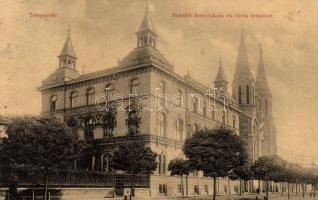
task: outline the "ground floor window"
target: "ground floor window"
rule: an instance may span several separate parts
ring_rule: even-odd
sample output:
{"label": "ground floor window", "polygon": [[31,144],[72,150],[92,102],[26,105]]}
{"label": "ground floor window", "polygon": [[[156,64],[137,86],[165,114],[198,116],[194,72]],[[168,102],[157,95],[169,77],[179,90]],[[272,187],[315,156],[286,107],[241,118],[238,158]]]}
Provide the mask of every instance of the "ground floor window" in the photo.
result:
{"label": "ground floor window", "polygon": [[165,184],[159,184],[159,194],[166,195],[167,195],[167,185]]}
{"label": "ground floor window", "polygon": [[204,185],[204,190],[207,195],[208,193],[208,185]]}
{"label": "ground floor window", "polygon": [[182,193],[182,185],[180,184],[177,185],[178,191],[178,193]]}
{"label": "ground floor window", "polygon": [[194,194],[200,195],[199,194],[199,185],[194,185]]}

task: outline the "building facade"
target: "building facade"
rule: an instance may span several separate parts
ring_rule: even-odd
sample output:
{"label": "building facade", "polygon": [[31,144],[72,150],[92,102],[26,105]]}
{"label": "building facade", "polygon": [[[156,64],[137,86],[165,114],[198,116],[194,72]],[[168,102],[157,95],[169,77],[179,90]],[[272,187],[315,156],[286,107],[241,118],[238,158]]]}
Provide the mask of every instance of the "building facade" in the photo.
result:
{"label": "building facade", "polygon": [[[77,168],[108,173],[112,171],[109,164],[117,144],[134,137],[143,139],[152,150],[158,154],[158,166],[155,174],[151,176],[150,190],[152,195],[182,195],[179,189],[179,179],[170,176],[167,168],[169,161],[178,157],[183,157],[182,146],[185,139],[201,129],[224,126],[232,130],[247,141],[249,152],[254,160],[261,155],[276,153],[275,136],[276,132],[271,115],[271,97],[265,74],[264,65],[261,56],[257,78],[255,83],[249,68],[243,33],[242,33],[235,76],[232,86],[233,90],[233,96],[228,91],[228,81],[224,72],[221,59],[218,68],[218,72],[213,85],[207,87],[193,79],[189,73],[185,76],[181,76],[174,72],[174,67],[160,52],[157,47],[157,34],[147,10],[136,35],[136,46],[125,58],[118,62],[118,66],[87,74],[79,74],[76,64],[77,58],[71,41],[70,30],[59,57],[59,66],[42,84],[39,89],[42,95],[42,115],[59,118],[77,131],[81,138],[96,145],[96,151],[83,162],[77,162]],[[212,181],[208,178],[203,177],[202,173],[198,172],[189,177],[187,195],[212,194]],[[223,187],[220,191],[221,193],[228,190]]]}

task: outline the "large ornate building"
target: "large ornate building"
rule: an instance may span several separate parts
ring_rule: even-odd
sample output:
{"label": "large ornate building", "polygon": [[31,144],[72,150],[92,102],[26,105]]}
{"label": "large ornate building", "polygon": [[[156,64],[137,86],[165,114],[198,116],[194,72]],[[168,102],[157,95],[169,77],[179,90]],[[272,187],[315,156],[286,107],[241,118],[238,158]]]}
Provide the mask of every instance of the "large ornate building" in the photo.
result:
{"label": "large ornate building", "polygon": [[[150,148],[158,154],[158,164],[157,171],[150,178],[150,190],[152,195],[170,195],[181,194],[176,177],[170,177],[167,168],[169,161],[177,157],[182,157],[182,145],[185,139],[200,129],[221,126],[226,126],[246,140],[251,158],[255,160],[258,156],[276,153],[275,129],[272,118],[272,100],[266,77],[263,60],[261,51],[256,81],[255,82],[249,66],[243,32],[242,32],[234,78],[232,96],[228,91],[228,81],[222,67],[222,62],[217,66],[218,72],[214,82],[214,86],[206,86],[194,80],[189,73],[185,76],[181,76],[174,72],[174,67],[160,52],[157,47],[157,34],[147,10],[136,35],[136,47],[123,59],[119,61],[118,66],[87,74],[79,74],[76,64],[77,58],[74,50],[69,32],[63,48],[59,56],[59,66],[42,84],[39,89],[42,94],[42,116],[53,116],[64,121],[70,126],[78,131],[80,137],[88,142],[94,141],[96,151],[84,162],[78,162],[76,167],[107,173],[112,170],[109,165],[116,145],[131,137],[142,138]],[[187,194],[212,194],[212,181],[199,173],[191,175],[187,184]]]}

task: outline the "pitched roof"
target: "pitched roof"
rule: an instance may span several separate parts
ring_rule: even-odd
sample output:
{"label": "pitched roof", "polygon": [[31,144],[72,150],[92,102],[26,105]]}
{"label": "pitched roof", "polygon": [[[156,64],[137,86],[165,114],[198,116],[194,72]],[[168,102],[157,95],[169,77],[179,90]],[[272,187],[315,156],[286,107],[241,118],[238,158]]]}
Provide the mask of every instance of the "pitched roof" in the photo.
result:
{"label": "pitched roof", "polygon": [[72,57],[76,58],[76,56],[71,40],[70,34],[70,30],[68,30],[68,35],[62,50],[59,56],[59,57],[67,55]]}
{"label": "pitched roof", "polygon": [[148,30],[149,31],[153,31],[151,32],[155,33],[155,28],[153,24],[148,11],[148,7],[147,6],[145,14],[140,26],[138,31],[140,32]]}
{"label": "pitched roof", "polygon": [[242,28],[240,42],[238,53],[236,66],[235,73],[236,74],[252,74],[250,68],[247,53],[245,42],[244,33]]}
{"label": "pitched roof", "polygon": [[228,82],[222,66],[222,61],[220,58],[220,62],[217,74],[214,82],[225,81],[223,82]]}
{"label": "pitched roof", "polygon": [[269,86],[268,84],[267,77],[265,69],[263,57],[262,47],[260,44],[259,61],[257,71],[256,81],[255,84],[255,88],[258,89],[268,89],[269,91]]}

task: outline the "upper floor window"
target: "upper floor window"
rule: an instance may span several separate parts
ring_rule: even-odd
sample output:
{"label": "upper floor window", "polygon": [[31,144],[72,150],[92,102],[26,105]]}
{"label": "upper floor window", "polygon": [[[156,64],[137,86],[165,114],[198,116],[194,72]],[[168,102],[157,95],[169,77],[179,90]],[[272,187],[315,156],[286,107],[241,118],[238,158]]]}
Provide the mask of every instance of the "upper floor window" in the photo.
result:
{"label": "upper floor window", "polygon": [[265,115],[268,115],[268,102],[269,101],[265,100]]}
{"label": "upper floor window", "polygon": [[183,141],[183,121],[182,119],[178,119],[177,118],[175,127],[176,129],[176,134],[177,140],[182,141]]}
{"label": "upper floor window", "polygon": [[215,120],[215,109],[213,107],[212,114],[212,120]]}
{"label": "upper floor window", "polygon": [[104,116],[102,122],[103,122],[104,136],[106,138],[110,138],[114,136],[113,132],[116,125],[116,119],[114,113],[110,112],[107,112]]}
{"label": "upper floor window", "polygon": [[192,136],[193,134],[193,126],[190,124],[188,124],[187,136],[188,138]]}
{"label": "upper floor window", "polygon": [[71,91],[70,98],[70,108],[72,108],[78,106],[78,92],[74,91],[72,93]]}
{"label": "upper floor window", "polygon": [[166,155],[165,153],[161,153],[158,157],[159,161],[158,164],[158,173],[162,175],[165,175],[167,170],[167,160]]}
{"label": "upper floor window", "polygon": [[177,90],[177,94],[174,100],[175,100],[175,104],[177,107],[181,107],[183,104],[183,95],[181,90]]}
{"label": "upper floor window", "polygon": [[106,85],[105,90],[106,99],[107,101],[111,101],[113,97],[114,93],[114,89],[115,91],[114,86],[114,85],[110,83]]}
{"label": "upper floor window", "polygon": [[158,121],[157,126],[158,136],[164,137],[165,135],[165,117],[164,113],[159,113],[158,117]]}
{"label": "upper floor window", "polygon": [[240,84],[239,88],[238,93],[239,104],[242,104],[242,88]]}
{"label": "upper floor window", "polygon": [[198,109],[199,101],[197,97],[193,97],[193,110],[196,114],[198,111]]}
{"label": "upper floor window", "polygon": [[246,104],[250,104],[250,92],[249,85],[246,85]]}
{"label": "upper floor window", "polygon": [[86,118],[84,122],[84,135],[85,139],[89,141],[93,139],[94,139],[94,118],[90,116],[86,117]]}
{"label": "upper floor window", "polygon": [[56,110],[56,105],[57,97],[58,96],[54,95],[50,98],[50,111],[52,112]]}
{"label": "upper floor window", "polygon": [[93,104],[95,99],[95,88],[89,88],[87,89],[86,98],[86,104],[89,105]]}
{"label": "upper floor window", "polygon": [[222,123],[225,124],[226,115],[225,111],[222,111]]}
{"label": "upper floor window", "polygon": [[159,95],[164,95],[166,91],[165,84],[163,81],[160,81],[159,84]]}
{"label": "upper floor window", "polygon": [[132,78],[130,81],[129,85],[130,89],[130,94],[133,95],[139,95],[139,87],[140,83],[138,79],[136,78]]}
{"label": "upper floor window", "polygon": [[204,102],[203,107],[203,116],[206,117],[207,109],[207,104],[208,103]]}
{"label": "upper floor window", "polygon": [[232,120],[234,121],[232,121],[234,129],[236,126],[236,118],[234,114],[232,118],[234,118]]}
{"label": "upper floor window", "polygon": [[200,129],[199,125],[195,124],[194,125],[194,132],[197,133]]}

